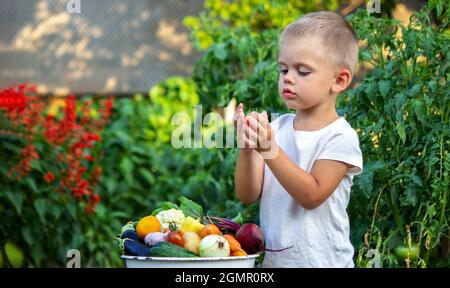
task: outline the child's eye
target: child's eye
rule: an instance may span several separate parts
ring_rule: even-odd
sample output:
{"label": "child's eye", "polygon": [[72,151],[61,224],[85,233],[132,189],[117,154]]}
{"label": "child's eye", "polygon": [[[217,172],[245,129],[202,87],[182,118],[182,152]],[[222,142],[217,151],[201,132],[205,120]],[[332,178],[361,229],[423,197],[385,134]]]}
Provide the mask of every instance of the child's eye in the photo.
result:
{"label": "child's eye", "polygon": [[310,74],[311,72],[306,71],[298,70],[298,74],[301,76],[306,76]]}
{"label": "child's eye", "polygon": [[289,70],[282,68],[280,70],[279,68],[279,73],[284,75],[288,73],[286,72]]}

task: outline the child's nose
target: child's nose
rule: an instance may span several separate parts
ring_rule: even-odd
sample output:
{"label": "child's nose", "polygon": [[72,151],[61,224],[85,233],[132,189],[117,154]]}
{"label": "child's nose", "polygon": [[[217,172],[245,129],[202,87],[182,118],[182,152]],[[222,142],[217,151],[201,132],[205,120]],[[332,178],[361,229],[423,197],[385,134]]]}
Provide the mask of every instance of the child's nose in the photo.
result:
{"label": "child's nose", "polygon": [[288,72],[284,77],[284,83],[289,84],[294,84],[294,78],[292,74]]}

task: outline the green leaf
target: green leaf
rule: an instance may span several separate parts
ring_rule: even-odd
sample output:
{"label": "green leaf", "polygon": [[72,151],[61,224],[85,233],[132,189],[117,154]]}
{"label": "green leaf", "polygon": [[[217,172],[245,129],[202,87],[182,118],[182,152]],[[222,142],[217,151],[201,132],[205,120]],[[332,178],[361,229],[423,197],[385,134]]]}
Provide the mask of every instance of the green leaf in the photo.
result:
{"label": "green leaf", "polygon": [[121,130],[116,130],[118,131],[114,131],[114,133],[119,140],[123,142],[127,143],[131,141],[130,137],[125,131]]}
{"label": "green leaf", "polygon": [[61,206],[53,205],[50,208],[51,214],[55,219],[59,219],[59,218],[61,215],[63,211],[62,210]]}
{"label": "green leaf", "polygon": [[75,205],[74,205],[71,203],[67,203],[66,206],[67,210],[69,213],[69,214],[72,218],[73,219],[77,219],[77,213]]}
{"label": "green leaf", "polygon": [[408,99],[408,95],[406,93],[400,92],[402,93],[399,93],[394,96],[395,102],[395,104],[398,110],[397,114],[402,116],[399,118],[396,119],[402,119],[403,117],[403,106],[407,100]]}
{"label": "green leaf", "polygon": [[112,218],[119,218],[128,219],[129,217],[129,213],[121,211],[115,211],[108,214]]}
{"label": "green leaf", "polygon": [[134,165],[132,161],[129,158],[125,157],[124,157],[121,162],[120,165],[120,170],[125,179],[129,186],[133,184],[133,176],[132,178],[133,173]]}
{"label": "green leaf", "polygon": [[213,50],[215,57],[222,61],[226,59],[227,55],[227,51],[225,47],[225,44],[218,44],[213,46]]}
{"label": "green leaf", "polygon": [[41,218],[41,219],[45,219],[45,214],[47,210],[47,204],[45,199],[38,199],[34,201],[34,206],[38,214]]}
{"label": "green leaf", "polygon": [[25,181],[32,190],[33,192],[38,193],[38,189],[37,187],[34,179],[30,177],[26,177],[28,178],[25,178]]}
{"label": "green leaf", "polygon": [[148,155],[148,150],[143,147],[135,145],[133,145],[130,150],[130,151],[134,153],[139,154],[146,156]]}
{"label": "green leaf", "polygon": [[31,249],[31,255],[33,259],[33,260],[37,266],[40,266],[45,256],[44,252],[43,254],[43,250],[41,246],[42,245],[33,245]]}
{"label": "green leaf", "polygon": [[190,216],[194,218],[202,217],[203,213],[203,209],[200,205],[189,199],[183,196],[182,195],[179,199],[180,203],[180,210],[182,210],[185,216]]}
{"label": "green leaf", "polygon": [[33,240],[36,238],[32,236],[34,235],[33,234],[31,230],[30,226],[22,226],[21,233],[22,231],[22,236],[25,240],[29,247],[32,247],[34,243],[35,244]]}
{"label": "green leaf", "polygon": [[[436,7],[436,11],[437,9],[436,13],[437,17],[440,17],[442,13],[444,5],[444,1],[438,1]],[[448,2],[447,3],[448,5]]]}
{"label": "green leaf", "polygon": [[377,160],[378,161],[370,162],[366,165],[365,164],[364,170],[369,171],[375,171],[381,169],[385,167],[385,163],[384,165],[383,161]]}
{"label": "green leaf", "polygon": [[107,178],[105,181],[105,185],[108,192],[108,193],[112,194],[113,193],[117,183],[115,179],[111,178]]}
{"label": "green leaf", "polygon": [[372,60],[373,57],[371,52],[367,50],[362,50],[360,54],[361,54],[361,57],[359,57],[363,60],[370,60],[368,61]]}
{"label": "green leaf", "polygon": [[96,216],[100,219],[104,219],[106,215],[106,209],[105,205],[102,204],[104,203],[101,203],[97,205],[96,212]]}
{"label": "green leaf", "polygon": [[404,144],[406,140],[406,135],[404,127],[402,123],[403,122],[398,121],[396,125],[397,132],[399,136],[403,143]]}
{"label": "green leaf", "polygon": [[423,85],[421,83],[418,83],[414,84],[411,88],[407,93],[409,96],[414,97],[415,97],[415,98],[419,96],[420,95],[417,95],[421,89]]}
{"label": "green leaf", "polygon": [[411,205],[414,206],[416,205],[417,199],[417,194],[415,189],[408,188],[407,190],[406,197],[406,203]]}
{"label": "green leaf", "polygon": [[43,174],[44,174],[41,164],[41,162],[39,161],[31,161],[30,166],[30,167],[32,170],[36,170],[42,173]]}
{"label": "green leaf", "polygon": [[423,185],[423,183],[421,179],[418,175],[414,174],[413,173],[412,178],[413,182],[419,186],[422,187]]}
{"label": "green leaf", "polygon": [[367,171],[369,172],[365,172],[359,176],[358,186],[362,191],[364,196],[369,200],[372,195],[372,185],[374,173],[373,171]]}
{"label": "green leaf", "polygon": [[379,83],[379,87],[380,93],[381,93],[383,97],[387,96],[388,92],[389,93],[391,86],[391,81],[389,80],[381,80]]}
{"label": "green leaf", "polygon": [[4,192],[8,200],[12,203],[16,210],[19,215],[21,215],[23,202],[23,196],[21,191],[11,192],[13,191],[7,190]]}
{"label": "green leaf", "polygon": [[155,177],[150,173],[148,169],[142,167],[142,168],[139,169],[140,174],[142,175],[147,182],[147,183],[151,185],[155,183]]}

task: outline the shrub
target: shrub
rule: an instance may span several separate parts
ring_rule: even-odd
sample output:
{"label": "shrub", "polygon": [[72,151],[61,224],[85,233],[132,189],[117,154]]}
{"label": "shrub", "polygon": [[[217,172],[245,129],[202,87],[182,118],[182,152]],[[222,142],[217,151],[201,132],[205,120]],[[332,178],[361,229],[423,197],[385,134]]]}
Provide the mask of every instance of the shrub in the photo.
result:
{"label": "shrub", "polygon": [[[105,257],[106,251],[98,249],[102,244],[89,238],[93,228],[85,223],[92,223],[97,216],[95,210],[103,211],[103,207],[99,203],[101,199],[95,189],[101,175],[101,168],[98,164],[102,150],[98,147],[101,137],[101,132],[109,118],[112,107],[112,100],[102,101],[94,106],[90,100],[80,103],[72,96],[66,99],[64,112],[54,115],[47,114],[47,102],[36,96],[34,86],[22,85],[18,87],[7,88],[0,91],[0,154],[2,158],[0,173],[1,192],[0,197],[0,209],[2,216],[0,227],[1,250],[6,241],[14,243],[25,256],[25,265],[32,266],[64,265],[66,253],[69,249],[82,249],[83,245],[92,246],[99,250],[100,259],[94,259],[100,264],[107,266],[112,262]],[[95,235],[101,238],[111,232],[107,227],[95,230]],[[93,259],[85,252],[82,256],[86,263],[92,263]],[[92,113],[98,114],[95,118]]]}
{"label": "shrub", "polygon": [[[449,265],[448,256],[438,253],[443,241],[448,241],[449,205],[448,201],[450,157],[448,153],[450,146],[448,81],[450,73],[450,45],[449,36],[444,33],[448,23],[449,10],[443,11],[443,26],[431,27],[429,13],[444,1],[435,1],[424,10],[413,15],[405,28],[392,19],[369,17],[365,11],[361,11],[350,18],[357,30],[358,38],[367,40],[367,44],[361,51],[361,59],[370,62],[373,68],[355,89],[349,91],[340,103],[349,121],[358,129],[365,162],[363,174],[356,178],[349,210],[351,216],[353,241],[358,251],[357,263],[363,267],[373,257],[365,253],[370,249],[375,249],[380,253],[383,266],[434,266]],[[403,261],[395,257],[394,248],[404,245],[408,246],[417,243],[420,248],[420,257],[416,260],[410,259]]]}

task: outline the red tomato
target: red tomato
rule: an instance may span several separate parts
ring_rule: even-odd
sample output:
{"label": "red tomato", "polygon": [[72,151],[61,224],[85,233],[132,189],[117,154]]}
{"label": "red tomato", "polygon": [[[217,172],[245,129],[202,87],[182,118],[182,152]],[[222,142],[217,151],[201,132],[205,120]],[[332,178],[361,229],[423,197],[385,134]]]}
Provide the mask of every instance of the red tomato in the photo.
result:
{"label": "red tomato", "polygon": [[174,244],[178,245],[182,247],[184,247],[184,242],[183,233],[180,231],[170,231],[167,237],[167,241]]}

